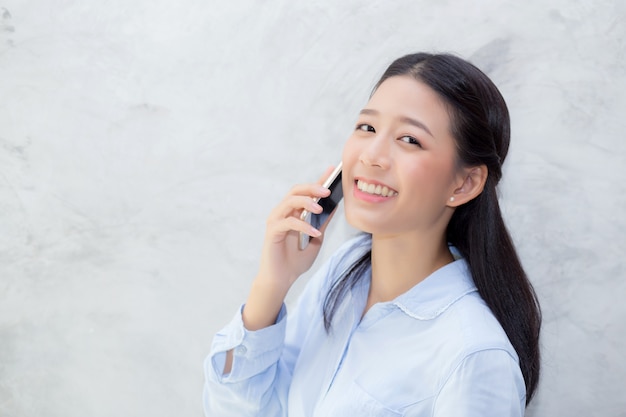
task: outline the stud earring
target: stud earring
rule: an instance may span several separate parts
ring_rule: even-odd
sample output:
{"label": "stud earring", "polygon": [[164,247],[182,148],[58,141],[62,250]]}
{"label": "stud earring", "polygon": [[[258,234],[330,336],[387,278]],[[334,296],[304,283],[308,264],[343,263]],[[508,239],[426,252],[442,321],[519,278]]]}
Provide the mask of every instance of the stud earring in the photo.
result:
{"label": "stud earring", "polygon": [[453,195],[452,197],[450,197],[449,201],[452,202],[454,202],[455,198]]}

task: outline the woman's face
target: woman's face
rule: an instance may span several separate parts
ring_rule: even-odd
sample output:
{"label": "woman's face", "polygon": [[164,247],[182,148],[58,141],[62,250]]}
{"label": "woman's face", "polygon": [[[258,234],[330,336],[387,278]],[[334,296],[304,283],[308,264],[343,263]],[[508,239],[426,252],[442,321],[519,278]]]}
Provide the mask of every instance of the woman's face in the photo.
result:
{"label": "woman's face", "polygon": [[346,143],[343,154],[343,182],[346,218],[352,226],[375,235],[394,235],[410,233],[418,234],[435,230],[444,230],[452,212],[447,206],[449,199],[463,182],[456,166],[455,141],[450,132],[450,118],[443,102],[431,88],[408,76],[395,76],[384,81],[375,92],[359,116],[353,133]]}

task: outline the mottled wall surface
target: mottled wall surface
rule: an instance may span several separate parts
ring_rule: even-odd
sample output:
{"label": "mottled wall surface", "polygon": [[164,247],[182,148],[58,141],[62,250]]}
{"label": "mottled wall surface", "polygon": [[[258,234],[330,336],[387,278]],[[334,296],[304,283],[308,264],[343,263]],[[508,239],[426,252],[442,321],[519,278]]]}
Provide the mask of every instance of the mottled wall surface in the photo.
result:
{"label": "mottled wall surface", "polygon": [[[279,1],[150,0],[91,2],[67,0],[0,0],[0,415],[4,417],[201,416],[202,361],[214,332],[226,322],[244,299],[256,269],[266,214],[294,182],[312,180],[337,160],[357,114],[384,67],[398,55],[419,50],[450,51],[471,59],[492,77],[509,103],[513,124],[513,140],[501,190],[503,209],[523,260],[544,307],[543,376],[539,393],[527,414],[531,416],[626,416],[626,303],[626,217],[620,212],[626,205],[626,125],[626,3],[619,1],[363,1]],[[353,232],[338,215],[319,262]]]}

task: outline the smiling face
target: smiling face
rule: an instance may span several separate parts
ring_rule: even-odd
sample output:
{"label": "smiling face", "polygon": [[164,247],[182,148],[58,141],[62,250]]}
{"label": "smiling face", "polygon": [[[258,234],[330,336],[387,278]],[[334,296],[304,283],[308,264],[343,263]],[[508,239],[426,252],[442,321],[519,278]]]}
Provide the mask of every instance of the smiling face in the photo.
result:
{"label": "smiling face", "polygon": [[381,236],[390,236],[411,233],[443,233],[452,213],[450,198],[463,185],[463,174],[457,165],[456,144],[450,132],[450,118],[444,103],[431,88],[409,76],[394,76],[386,80],[380,85],[358,117],[355,129],[345,145],[343,155],[343,182],[346,218],[351,225],[366,232]]}

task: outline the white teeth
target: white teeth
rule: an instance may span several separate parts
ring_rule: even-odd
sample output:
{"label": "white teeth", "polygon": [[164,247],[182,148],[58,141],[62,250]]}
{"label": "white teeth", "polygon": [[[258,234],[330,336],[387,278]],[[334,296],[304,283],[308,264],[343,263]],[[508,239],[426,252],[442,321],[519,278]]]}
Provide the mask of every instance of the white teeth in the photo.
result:
{"label": "white teeth", "polygon": [[357,180],[357,188],[361,191],[366,192],[370,194],[380,195],[384,197],[391,197],[397,194],[396,192],[392,190],[385,186],[377,185],[373,184],[369,184],[361,180]]}

